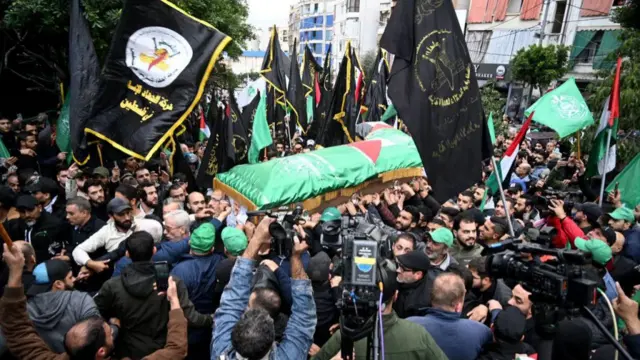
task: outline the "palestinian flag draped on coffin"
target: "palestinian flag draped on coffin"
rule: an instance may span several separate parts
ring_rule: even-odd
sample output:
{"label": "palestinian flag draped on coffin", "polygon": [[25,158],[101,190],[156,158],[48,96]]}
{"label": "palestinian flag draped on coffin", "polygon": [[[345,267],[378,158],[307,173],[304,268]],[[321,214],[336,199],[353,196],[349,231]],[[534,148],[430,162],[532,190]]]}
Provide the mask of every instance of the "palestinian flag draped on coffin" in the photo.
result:
{"label": "palestinian flag draped on coffin", "polygon": [[451,1],[432,1],[402,0],[397,3],[381,40],[380,46],[395,55],[388,86],[388,93],[400,117],[409,129],[419,151],[436,199],[442,202],[453,197],[481,180],[482,161],[491,156],[492,148],[483,110],[474,68]]}
{"label": "palestinian flag draped on coffin", "polygon": [[203,95],[205,85],[219,56],[231,39],[207,23],[188,14],[167,0],[126,0],[105,64],[100,89],[93,110],[93,115],[87,122],[85,132],[106,141],[122,152],[140,159],[149,160],[167,141],[193,111]]}

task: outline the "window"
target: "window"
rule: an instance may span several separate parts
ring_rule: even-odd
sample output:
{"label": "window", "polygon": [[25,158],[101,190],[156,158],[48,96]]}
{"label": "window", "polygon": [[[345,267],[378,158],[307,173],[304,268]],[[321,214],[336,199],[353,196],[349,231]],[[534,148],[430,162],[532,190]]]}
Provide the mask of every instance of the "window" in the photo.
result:
{"label": "window", "polygon": [[329,41],[332,40],[332,32],[331,30],[327,30],[325,33],[325,40]]}
{"label": "window", "polygon": [[314,5],[314,13],[317,13],[319,8],[319,4],[317,3],[315,4]]}
{"label": "window", "polygon": [[347,12],[359,12],[360,10],[360,0],[347,0],[346,4],[347,10]]}
{"label": "window", "polygon": [[593,63],[595,58],[596,53],[601,43],[604,32],[599,30],[593,37],[591,41],[587,44],[581,53],[575,58],[578,63],[588,64]]}
{"label": "window", "polygon": [[628,0],[614,0],[612,6],[613,7],[618,6],[622,6],[626,5],[627,1]]}
{"label": "window", "polygon": [[520,13],[521,8],[522,4],[522,0],[509,0],[508,6],[507,9],[507,13]]}
{"label": "window", "polygon": [[557,1],[556,4],[556,11],[552,28],[551,33],[556,34],[561,32],[563,24],[566,11],[567,5],[566,1]]}

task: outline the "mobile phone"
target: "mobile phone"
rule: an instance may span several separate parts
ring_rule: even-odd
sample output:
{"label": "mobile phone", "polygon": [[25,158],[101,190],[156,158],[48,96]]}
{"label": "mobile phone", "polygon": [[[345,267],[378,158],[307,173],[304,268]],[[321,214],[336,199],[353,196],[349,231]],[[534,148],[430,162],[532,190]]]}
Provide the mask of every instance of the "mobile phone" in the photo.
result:
{"label": "mobile phone", "polygon": [[163,292],[167,291],[168,287],[168,280],[170,273],[169,264],[165,260],[160,262],[155,262],[154,265],[156,281],[157,289],[158,292]]}
{"label": "mobile phone", "polygon": [[614,190],[614,194],[618,194],[617,193],[619,189],[619,182],[616,182]]}

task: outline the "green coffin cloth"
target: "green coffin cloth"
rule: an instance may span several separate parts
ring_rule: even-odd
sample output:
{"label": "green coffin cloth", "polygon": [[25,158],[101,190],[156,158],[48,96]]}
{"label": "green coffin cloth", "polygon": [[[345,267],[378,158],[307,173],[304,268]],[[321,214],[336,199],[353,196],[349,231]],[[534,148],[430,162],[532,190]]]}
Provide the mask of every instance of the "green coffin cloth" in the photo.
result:
{"label": "green coffin cloth", "polygon": [[395,129],[380,129],[370,134],[366,140],[273,160],[257,164],[236,166],[228,172],[219,174],[214,181],[214,187],[221,190],[250,210],[263,210],[276,208],[302,202],[306,210],[313,210],[319,208],[326,202],[350,195],[367,186],[386,183],[398,179],[422,175],[422,163],[415,145],[411,137]]}

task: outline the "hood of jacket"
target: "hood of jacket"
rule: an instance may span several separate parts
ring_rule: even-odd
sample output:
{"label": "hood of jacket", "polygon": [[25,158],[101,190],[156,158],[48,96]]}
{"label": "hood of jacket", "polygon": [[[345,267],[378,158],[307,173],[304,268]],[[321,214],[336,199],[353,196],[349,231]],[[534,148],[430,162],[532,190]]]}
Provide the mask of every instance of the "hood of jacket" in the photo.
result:
{"label": "hood of jacket", "polygon": [[30,318],[37,328],[50,330],[55,328],[64,316],[67,308],[70,304],[73,291],[57,291],[55,292],[48,292],[39,294],[29,299],[27,306],[28,313]]}
{"label": "hood of jacket", "polygon": [[123,270],[120,278],[125,289],[131,296],[138,298],[146,298],[154,291],[155,275],[155,271],[152,262],[134,262]]}

